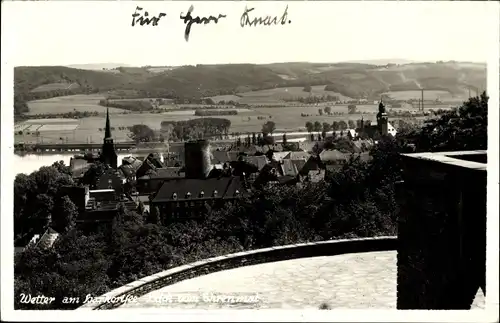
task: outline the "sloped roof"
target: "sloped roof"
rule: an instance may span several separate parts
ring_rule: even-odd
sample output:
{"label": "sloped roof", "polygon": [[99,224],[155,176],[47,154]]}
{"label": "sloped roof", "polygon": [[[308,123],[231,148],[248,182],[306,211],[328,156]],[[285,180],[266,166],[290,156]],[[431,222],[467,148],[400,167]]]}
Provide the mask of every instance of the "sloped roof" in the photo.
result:
{"label": "sloped roof", "polygon": [[47,249],[52,247],[52,246],[58,238],[60,234],[51,228],[48,228],[39,240],[37,244],[40,248]]}
{"label": "sloped roof", "polygon": [[[298,172],[300,172],[304,166],[306,164],[307,160],[297,159],[291,159],[291,161],[295,166]],[[309,160],[309,157],[308,158]]]}
{"label": "sloped roof", "polygon": [[243,160],[252,165],[257,166],[259,171],[268,163],[267,158],[264,156],[247,156],[243,158]]}
{"label": "sloped roof", "polygon": [[92,164],[93,163],[89,163],[87,160],[80,158],[71,158],[69,167],[73,177],[77,178],[83,176],[88,169],[89,169]]}
{"label": "sloped roof", "polygon": [[274,152],[273,155],[273,159],[278,160],[276,161],[280,161],[286,158],[290,153],[290,151],[286,151],[282,152]]}
{"label": "sloped roof", "polygon": [[286,159],[284,160],[283,160],[281,165],[282,173],[283,176],[290,176],[294,177],[298,175],[299,173],[295,165],[292,161],[293,160]]}
{"label": "sloped roof", "polygon": [[345,154],[339,151],[339,150],[334,149],[332,150],[323,150],[319,155],[320,159],[324,162],[329,161],[333,161],[344,160],[348,159],[348,155]]}
{"label": "sloped roof", "polygon": [[227,151],[222,151],[214,150],[216,151],[212,151],[212,153],[211,160],[212,164],[219,164],[230,161]]}
{"label": "sloped roof", "polygon": [[303,151],[293,151],[288,154],[288,155],[284,157],[284,159],[299,160],[307,160],[310,156],[311,155],[307,152]]}
{"label": "sloped roof", "polygon": [[177,179],[165,181],[153,198],[153,202],[159,202],[172,201],[172,197],[175,192],[177,195],[177,199],[181,200],[184,199],[187,193],[191,193],[191,198],[193,199],[199,197],[200,193],[204,191],[204,197],[211,197],[214,191],[217,191],[217,197],[224,197],[231,183],[236,177],[219,177],[221,178],[197,179]]}
{"label": "sloped roof", "polygon": [[165,167],[163,168],[157,168],[155,172],[157,173],[151,177],[158,178],[183,178],[184,174],[180,172],[181,168],[182,167]]}

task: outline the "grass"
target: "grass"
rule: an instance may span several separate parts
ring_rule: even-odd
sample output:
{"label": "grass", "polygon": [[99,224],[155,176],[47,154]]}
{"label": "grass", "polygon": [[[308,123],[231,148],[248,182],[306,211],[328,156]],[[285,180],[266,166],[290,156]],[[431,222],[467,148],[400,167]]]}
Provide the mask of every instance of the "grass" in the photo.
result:
{"label": "grass", "polygon": [[[424,90],[424,100],[433,100],[440,99],[441,101],[452,102],[460,102],[468,100],[468,93],[465,92],[461,95],[453,95],[446,91],[434,90]],[[416,90],[412,91],[394,91],[383,93],[388,95],[394,99],[398,100],[421,99],[421,91]]]}
{"label": "grass", "polygon": [[222,100],[227,101],[231,100],[239,103],[252,105],[279,104],[287,104],[284,100],[295,99],[299,97],[307,98],[309,95],[316,96],[325,96],[329,95],[334,96],[338,96],[340,100],[351,100],[353,99],[332,91],[325,91],[324,89],[326,85],[319,85],[317,86],[312,86],[311,94],[308,92],[303,91],[303,87],[287,87],[264,90],[245,92],[241,92],[236,95],[224,95],[211,97],[213,100],[217,102]]}
{"label": "grass", "polygon": [[[56,114],[73,112],[76,110],[82,112],[86,111],[93,112],[91,111],[106,112],[106,107],[99,105],[99,100],[104,99],[104,95],[98,94],[94,94],[88,95],[82,94],[80,95],[76,95],[57,97],[48,99],[31,101],[28,104],[30,111],[26,114],[30,115],[45,114]],[[121,113],[126,110],[115,108],[109,108],[109,113]]]}
{"label": "grass", "polygon": [[[347,105],[335,105],[331,103],[322,103],[318,106],[309,105],[278,107],[256,107],[249,109],[237,109],[239,115],[221,116],[231,121],[231,127],[230,132],[260,132],[265,121],[274,121],[277,128],[289,132],[304,128],[306,122],[326,122],[356,120],[361,119],[361,114],[347,115]],[[105,126],[105,119],[103,115],[79,119],[54,119],[28,120],[15,126],[16,131],[22,130],[31,134],[15,135],[16,142],[22,141],[27,143],[32,142],[56,143],[61,142],[60,138],[68,138],[68,142],[101,142],[104,134],[102,130]],[[118,127],[127,127],[139,124],[144,124],[155,130],[159,130],[162,121],[179,121],[200,118],[194,115],[194,109],[200,105],[194,105],[192,110],[179,110],[170,105],[164,105],[165,113],[140,113],[121,114],[125,110],[114,108],[109,108],[111,114],[111,126],[116,128],[113,133],[116,142],[130,140],[128,130],[118,130]],[[31,110],[30,114],[66,113],[76,110],[83,111],[98,111],[104,113],[106,108],[99,105],[99,100],[105,96],[95,94],[91,95],[76,95],[29,102]],[[239,99],[255,102],[277,102],[280,95],[286,93],[297,96],[308,94],[298,87],[288,88],[288,92],[283,89],[278,89],[249,92]],[[363,112],[363,119],[376,122],[377,105],[373,104],[357,105],[358,112]],[[327,105],[331,107],[333,112],[343,112],[345,115],[319,115],[318,109],[323,109]],[[324,86],[315,86],[312,93],[322,93]],[[447,105],[425,106],[431,109],[447,108]],[[40,137],[38,138],[30,132],[40,131]],[[69,126],[56,126],[59,122]],[[234,96],[219,96],[228,98]],[[148,99],[133,99],[137,100],[150,100]],[[308,114],[303,118],[301,114]]]}
{"label": "grass", "polygon": [[67,90],[74,89],[79,87],[79,85],[75,83],[59,82],[57,83],[52,83],[46,84],[39,86],[32,90],[30,91],[33,92],[40,92],[56,90]]}

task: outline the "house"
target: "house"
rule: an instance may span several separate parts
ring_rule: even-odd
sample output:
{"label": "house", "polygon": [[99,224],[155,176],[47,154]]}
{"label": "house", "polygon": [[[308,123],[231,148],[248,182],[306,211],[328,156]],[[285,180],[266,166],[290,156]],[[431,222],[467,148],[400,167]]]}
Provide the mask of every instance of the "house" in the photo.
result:
{"label": "house", "polygon": [[257,167],[257,171],[261,171],[264,166],[268,163],[266,156],[244,156],[246,157],[242,157],[242,160],[248,163]]}
{"label": "house", "polygon": [[136,173],[137,171],[141,166],[143,162],[135,157],[129,156],[122,159],[122,164],[119,168],[119,170],[123,173],[123,177],[127,179],[128,180],[135,180],[136,178]]}
{"label": "house", "polygon": [[137,203],[132,201],[127,201],[118,199],[112,200],[104,200],[98,201],[95,197],[91,197],[87,203],[85,212],[79,215],[76,221],[78,228],[86,232],[94,232],[102,228],[110,228],[113,221],[120,212],[121,205],[123,205],[127,211],[137,211]]}
{"label": "house", "polygon": [[350,154],[346,154],[339,151],[339,150],[334,149],[332,150],[323,150],[319,155],[319,157],[322,163],[326,165],[327,164],[344,164],[348,161],[349,157]]}
{"label": "house", "polygon": [[15,254],[18,253],[22,252],[27,249],[30,248],[34,247],[38,247],[42,249],[51,249],[55,242],[59,237],[60,236],[58,232],[49,227],[42,235],[41,238],[39,234],[35,234],[25,248],[19,247],[17,247],[17,251],[15,248]]}
{"label": "house", "polygon": [[55,242],[59,237],[59,233],[49,227],[38,241],[37,246],[43,249],[51,249]]}
{"label": "house", "polygon": [[155,153],[150,153],[144,160],[139,168],[137,169],[136,174],[136,178],[139,178],[145,175],[151,170],[155,170],[158,168],[162,168],[165,166],[164,165],[161,161],[161,157],[159,154]]}
{"label": "house", "polygon": [[158,191],[150,196],[150,209],[151,215],[159,218],[162,224],[166,224],[177,221],[187,219],[197,218],[206,211],[208,207],[221,207],[226,203],[232,201],[241,197],[246,190],[243,179],[235,176],[203,179],[175,179],[164,182]]}
{"label": "house", "polygon": [[112,189],[118,194],[123,194],[123,185],[126,181],[126,180],[121,172],[114,169],[110,168],[103,173],[97,180],[96,189],[100,190],[105,189]]}
{"label": "house", "polygon": [[283,159],[296,160],[307,160],[310,156],[311,155],[307,152],[303,151],[291,151],[293,152],[288,152],[290,153],[283,158]]}
{"label": "house", "polygon": [[87,160],[82,157],[84,156],[75,156],[70,159],[69,167],[73,178],[78,179],[82,178],[85,173],[90,167],[93,164]]}
{"label": "house", "polygon": [[156,168],[155,170],[151,170],[145,175],[137,179],[137,183],[136,188],[139,193],[143,195],[152,193],[158,191],[162,184],[166,180],[184,178],[185,174],[184,169],[180,167],[165,167],[161,168]]}

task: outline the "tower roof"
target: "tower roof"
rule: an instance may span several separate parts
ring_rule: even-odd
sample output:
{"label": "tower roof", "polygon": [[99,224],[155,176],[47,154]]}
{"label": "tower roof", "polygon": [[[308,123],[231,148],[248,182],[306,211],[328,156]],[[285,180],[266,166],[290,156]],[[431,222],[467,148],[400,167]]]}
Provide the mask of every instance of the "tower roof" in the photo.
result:
{"label": "tower roof", "polygon": [[106,117],[106,121],[105,134],[105,138],[111,138],[111,131],[109,115],[109,108],[107,108]]}

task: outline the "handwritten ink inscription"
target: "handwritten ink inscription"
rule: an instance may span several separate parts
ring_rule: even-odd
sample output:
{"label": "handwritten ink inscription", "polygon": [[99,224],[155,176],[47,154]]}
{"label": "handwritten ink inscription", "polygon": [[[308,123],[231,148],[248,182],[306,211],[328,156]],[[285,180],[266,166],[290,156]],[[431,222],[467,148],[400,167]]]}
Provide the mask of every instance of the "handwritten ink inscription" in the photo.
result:
{"label": "handwritten ink inscription", "polygon": [[[285,25],[292,23],[288,18],[288,6],[286,6],[282,14],[274,16],[270,15],[262,16],[254,16],[254,12],[255,8],[250,8],[246,7],[240,18],[240,27],[250,26],[248,27],[262,26]],[[186,14],[181,12],[180,18],[186,26],[184,36],[185,40],[189,41],[191,29],[193,24],[202,24],[206,25],[212,22],[216,24],[218,23],[220,19],[228,17],[222,13],[217,16],[200,17],[200,16],[193,17],[194,6],[192,4]],[[168,15],[165,13],[161,12],[156,16],[150,16],[148,12],[143,10],[143,8],[137,6],[132,16],[132,26],[140,25],[141,26],[157,26],[161,18]]]}
{"label": "handwritten ink inscription", "polygon": [[201,17],[201,19],[198,15],[196,18],[193,18],[191,14],[194,10],[194,6],[192,5],[191,5],[186,15],[184,17],[182,12],[179,18],[184,21],[184,24],[186,24],[185,33],[185,40],[188,41],[189,39],[192,24],[194,23],[199,24],[208,24],[213,21],[213,22],[217,24],[219,20],[219,19],[226,18],[226,15],[219,14],[218,17],[211,16],[207,17]]}
{"label": "handwritten ink inscription", "polygon": [[133,19],[132,20],[132,26],[135,26],[137,23],[141,26],[148,25],[152,24],[152,26],[157,26],[161,18],[166,16],[166,13],[159,13],[158,17],[153,16],[150,18],[148,18],[149,14],[146,10],[142,16],[139,12],[143,10],[143,8],[137,6],[135,11],[132,15]]}
{"label": "handwritten ink inscription", "polygon": [[240,19],[240,23],[241,27],[250,26],[265,25],[263,26],[279,25],[277,24],[285,25],[286,23],[290,24],[292,21],[287,19],[288,15],[288,7],[287,5],[284,11],[280,18],[277,16],[268,16],[270,15],[260,17],[256,17],[252,18],[249,14],[256,8],[249,8],[245,7],[245,10]]}

